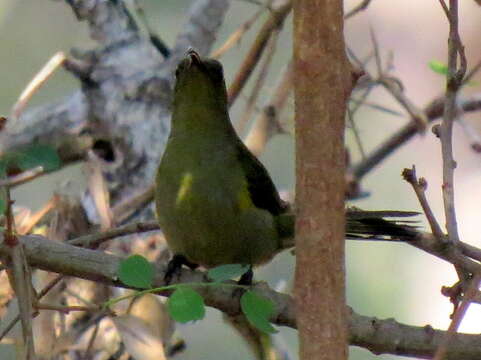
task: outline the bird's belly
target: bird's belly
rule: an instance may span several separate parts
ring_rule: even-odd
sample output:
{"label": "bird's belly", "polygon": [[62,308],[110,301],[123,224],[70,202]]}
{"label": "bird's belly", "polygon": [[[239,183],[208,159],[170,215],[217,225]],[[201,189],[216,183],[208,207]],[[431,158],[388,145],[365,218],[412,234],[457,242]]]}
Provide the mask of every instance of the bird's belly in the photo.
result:
{"label": "bird's belly", "polygon": [[170,204],[162,203],[162,199],[158,198],[157,209],[159,222],[166,236],[167,243],[174,253],[183,255],[191,262],[208,267],[224,264],[259,264],[267,261],[274,256],[278,249],[278,235],[274,218],[268,211],[256,208],[253,204],[246,203],[232,187],[226,188],[225,184],[236,185],[222,180],[215,184],[210,176],[211,183],[197,182],[193,179],[178,182],[179,186],[169,191],[170,196],[163,197],[165,202],[170,200]]}

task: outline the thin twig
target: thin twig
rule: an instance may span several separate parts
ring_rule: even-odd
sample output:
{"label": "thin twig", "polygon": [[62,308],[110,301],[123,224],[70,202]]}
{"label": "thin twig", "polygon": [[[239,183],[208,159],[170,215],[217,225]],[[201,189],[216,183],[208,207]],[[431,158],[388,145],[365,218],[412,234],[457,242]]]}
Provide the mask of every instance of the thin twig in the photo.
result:
{"label": "thin twig", "polygon": [[0,186],[6,186],[11,187],[20,185],[30,181],[38,177],[43,174],[44,174],[44,170],[43,166],[38,166],[31,169],[22,172],[22,173],[0,180]]}
{"label": "thin twig", "polygon": [[237,0],[239,1],[243,1],[249,3],[254,4],[258,6],[265,6],[261,1],[257,0]]}
{"label": "thin twig", "polygon": [[375,103],[367,101],[365,101],[361,98],[362,99],[356,99],[352,98],[348,100],[358,106],[356,107],[363,106],[368,107],[381,112],[398,117],[403,117],[404,115],[400,112],[391,108]]}
{"label": "thin twig", "polygon": [[120,201],[113,206],[111,210],[113,215],[114,222],[117,224],[121,224],[122,223],[140,209],[142,208],[152,201],[154,196],[154,186],[152,185],[146,189],[142,189],[121,199]]}
{"label": "thin twig", "polygon": [[481,61],[478,61],[478,63],[476,63],[466,75],[463,80],[463,84],[466,84],[470,82],[471,80],[481,68]]}
{"label": "thin twig", "polygon": [[408,113],[413,120],[418,124],[419,128],[423,131],[426,127],[428,123],[428,120],[425,113],[414,104],[404,93],[399,85],[399,80],[391,77],[383,76],[376,81],[379,83],[389,92]]}
{"label": "thin twig", "polygon": [[[458,231],[455,207],[454,190],[454,170],[456,167],[456,163],[453,157],[453,148],[452,144],[453,132],[453,124],[457,114],[457,94],[463,83],[463,78],[465,74],[467,65],[463,47],[458,30],[458,0],[449,0],[449,10],[443,0],[439,0],[449,21],[448,54],[448,68],[444,108],[443,120],[439,128],[439,132],[442,152],[443,170],[443,183],[442,187],[444,208],[448,238],[450,242],[457,245],[460,240]],[[475,295],[473,291],[477,290],[480,278],[478,273],[476,273],[469,288],[469,292],[460,307],[455,310],[455,314],[446,336],[436,352],[434,360],[441,360],[446,353],[450,338],[456,333],[457,329],[463,318],[470,303],[470,299]],[[456,270],[461,281],[465,280],[468,275],[465,270],[455,265]],[[460,64],[458,68],[458,55],[460,59]]]}
{"label": "thin twig", "polygon": [[51,310],[60,312],[66,314],[70,313],[72,311],[77,311],[96,312],[100,310],[102,308],[99,306],[90,306],[70,305],[72,306],[57,305],[40,303],[36,303],[36,308],[39,310]]}
{"label": "thin twig", "polygon": [[447,18],[449,19],[450,15],[449,10],[444,0],[438,0]]}
{"label": "thin twig", "polygon": [[88,345],[85,351],[84,356],[83,358],[86,360],[91,359],[91,354],[95,340],[98,334],[99,328],[99,322],[96,322],[95,325],[94,329],[91,335],[89,340]]}
{"label": "thin twig", "polygon": [[256,155],[259,156],[262,152],[268,140],[274,135],[282,130],[282,127],[278,121],[280,113],[285,104],[292,89],[293,79],[293,63],[291,61],[282,72],[275,89],[267,104],[259,115],[254,121],[253,125],[245,139],[245,143],[250,150]]}
{"label": "thin twig", "polygon": [[384,75],[384,71],[383,71],[381,59],[379,47],[376,35],[372,27],[370,27],[370,31],[371,41],[373,44],[374,56],[377,72],[377,76],[379,77],[383,77]]}
{"label": "thin twig", "polygon": [[281,27],[285,19],[292,9],[292,0],[285,2],[271,13],[268,20],[264,23],[245,58],[228,90],[228,103],[230,107],[233,104],[243,88],[248,79],[252,73],[260,58],[274,29]]}
{"label": "thin twig", "polygon": [[151,42],[164,57],[167,58],[171,55],[171,51],[165,42],[158,36],[150,25],[144,10],[138,1],[139,0],[134,0],[133,3],[134,9],[139,17],[145,28],[151,41]]}
{"label": "thin twig", "polygon": [[365,88],[358,100],[351,99],[354,103],[354,107],[348,106],[347,110],[348,118],[349,123],[350,123],[353,134],[354,134],[356,143],[363,159],[367,156],[366,155],[361,139],[358,129],[354,120],[354,116],[356,112],[360,109],[362,105],[365,105],[365,101],[373,89],[374,88],[372,85]]}
{"label": "thin twig", "polygon": [[477,153],[481,153],[481,137],[478,131],[469,123],[462,118],[459,118],[458,121],[459,124],[463,130],[466,136],[469,140],[469,144],[472,150],[473,150]]}
{"label": "thin twig", "polygon": [[50,58],[50,59],[38,73],[34,77],[29,83],[20,96],[17,101],[14,105],[12,109],[12,118],[18,118],[21,113],[26,106],[28,102],[33,95],[52,75],[58,68],[62,65],[66,58],[65,54],[63,52],[59,52]]}
{"label": "thin twig", "polygon": [[69,288],[66,288],[64,291],[65,294],[72,297],[82,303],[86,306],[93,306],[93,303],[90,301],[86,299],[76,292]]}
{"label": "thin twig", "polygon": [[136,223],[130,224],[95,234],[83,236],[67,241],[72,245],[80,246],[89,248],[94,247],[105,241],[118,237],[136,233],[140,233],[159,230],[159,226],[157,222],[151,222],[149,223]]}
{"label": "thin twig", "polygon": [[386,70],[383,69],[381,59],[378,42],[373,30],[371,29],[370,33],[372,42],[374,47],[374,52],[378,77],[374,82],[381,84],[398,102],[408,113],[412,119],[416,121],[421,131],[424,131],[428,123],[425,113],[418,108],[404,93],[401,81],[399,79],[386,75],[386,72],[391,68],[389,60],[387,63]]}
{"label": "thin twig", "polygon": [[238,134],[242,134],[254,110],[256,105],[256,101],[264,84],[271,64],[274,57],[277,42],[279,34],[279,29],[276,29],[273,33],[268,42],[266,55],[250,95],[247,100],[246,105],[242,113],[241,117],[237,123],[236,130]]}
{"label": "thin twig", "polygon": [[[37,300],[40,300],[42,298],[55,286],[64,278],[64,275],[59,275],[56,277],[47,284],[37,295]],[[0,342],[5,337],[20,319],[20,315],[15,316],[0,334]],[[33,317],[38,312],[34,312],[32,315]]]}
{"label": "thin twig", "polygon": [[442,341],[438,347],[432,360],[442,360],[446,356],[448,349],[450,343],[453,337],[456,333],[471,303],[471,299],[475,298],[478,292],[479,284],[481,280],[481,275],[477,274],[471,281],[468,288],[465,293],[464,298],[460,305],[456,309],[449,327]]}
{"label": "thin twig", "polygon": [[[224,55],[225,53],[235,45],[239,43],[244,35],[252,26],[264,11],[264,9],[260,9],[249,19],[245,22],[231,34],[225,42],[217,49],[210,54],[210,57],[217,59]],[[269,1],[266,7],[270,6],[271,1]]]}
{"label": "thin twig", "polygon": [[464,74],[459,72],[463,68],[458,69],[458,56],[463,46],[460,41],[458,30],[458,4],[457,0],[450,0],[449,12],[447,14],[449,22],[448,57],[448,69],[446,91],[446,100],[444,106],[444,111],[443,120],[440,127],[440,136],[442,152],[443,166],[443,196],[447,230],[449,239],[454,242],[459,242],[459,237],[456,216],[454,196],[454,171],[456,163],[453,157],[452,140],[452,135],[453,123],[457,113],[457,106],[456,101],[457,97],[457,93],[461,85]]}
{"label": "thin twig", "polygon": [[404,169],[402,174],[404,179],[412,186],[415,192],[419,202],[422,207],[432,231],[435,237],[439,239],[439,241],[443,242],[447,241],[446,240],[445,236],[430,207],[426,197],[425,193],[427,186],[427,181],[423,178],[417,179],[416,170],[414,164],[411,169]]}
{"label": "thin twig", "polygon": [[363,159],[367,156],[366,155],[359,132],[359,130],[354,119],[354,115],[352,110],[348,107],[347,110],[347,118],[350,125],[350,127],[354,136],[355,141],[360,153],[360,154]]}
{"label": "thin twig", "polygon": [[22,235],[29,233],[38,222],[56,206],[59,200],[59,195],[54,195],[47,203],[43,205],[41,209],[29,216],[28,221],[19,225],[18,228],[18,233]]}
{"label": "thin twig", "polygon": [[352,9],[346,14],[345,13],[344,19],[346,20],[360,12],[366,9],[369,5],[371,1],[372,0],[362,0],[361,3]]}
{"label": "thin twig", "polygon": [[10,190],[6,187],[6,194],[7,208],[6,213],[7,223],[7,227],[5,231],[5,242],[9,250],[8,256],[11,263],[11,266],[9,270],[11,285],[15,292],[17,299],[22,330],[23,340],[23,344],[25,348],[25,360],[35,360],[35,352],[32,321],[32,305],[34,301],[34,294],[32,285],[30,268],[23,248],[23,244],[18,239],[14,229],[14,219],[12,209],[13,202],[10,197]]}
{"label": "thin twig", "polygon": [[[357,181],[361,180],[368,173],[401,146],[403,145],[418,133],[418,126],[416,121],[412,120],[411,121],[393,134],[364,159],[354,166],[352,171]],[[429,123],[437,120],[442,116],[445,98],[443,97],[436,98],[425,107],[423,111],[427,116]],[[478,111],[481,110],[481,94],[474,94],[473,96],[458,100],[458,105],[463,111],[468,112]]]}

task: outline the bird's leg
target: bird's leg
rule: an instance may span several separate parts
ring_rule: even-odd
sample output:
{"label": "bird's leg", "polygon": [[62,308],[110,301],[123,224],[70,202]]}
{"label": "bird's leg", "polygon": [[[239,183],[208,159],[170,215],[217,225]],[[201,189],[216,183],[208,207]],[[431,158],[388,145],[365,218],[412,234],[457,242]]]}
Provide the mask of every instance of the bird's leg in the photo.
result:
{"label": "bird's leg", "polygon": [[252,285],[253,279],[253,274],[252,265],[250,265],[249,268],[249,270],[242,275],[238,282],[238,285],[244,285],[248,286]]}
{"label": "bird's leg", "polygon": [[[252,265],[250,265],[248,271],[244,273],[238,281],[237,284],[241,286],[251,286],[253,282],[253,274]],[[246,291],[244,288],[239,287],[234,290],[232,294],[232,298],[236,298],[240,299],[242,296]]]}
{"label": "bird's leg", "polygon": [[182,265],[186,265],[188,267],[192,270],[195,270],[198,266],[198,264],[195,264],[189,261],[185,256],[177,254],[174,254],[174,255],[167,265],[167,269],[164,277],[164,281],[166,285],[169,285],[171,281],[173,276],[179,272],[182,266]]}

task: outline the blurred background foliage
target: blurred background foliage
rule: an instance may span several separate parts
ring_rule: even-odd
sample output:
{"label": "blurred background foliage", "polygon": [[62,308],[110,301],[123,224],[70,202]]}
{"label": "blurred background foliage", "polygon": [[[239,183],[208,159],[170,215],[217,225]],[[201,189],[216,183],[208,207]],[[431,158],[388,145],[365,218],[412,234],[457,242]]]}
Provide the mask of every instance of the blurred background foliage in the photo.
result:
{"label": "blurred background foliage", "polygon": [[[447,327],[452,308],[448,300],[439,293],[442,285],[451,285],[457,278],[452,266],[404,244],[347,242],[347,301],[357,312],[382,318],[393,317],[402,322],[420,326],[428,324],[443,329]],[[407,96],[420,108],[444,91],[444,78],[428,68],[428,61],[435,60],[446,62],[447,22],[438,2],[410,0],[394,2],[377,0],[372,2],[368,9],[346,22],[345,31],[347,44],[360,58],[372,53],[371,30],[375,33],[384,59],[393,53],[394,75],[402,80]],[[0,62],[1,66],[0,113],[8,116],[11,107],[27,83],[51,56],[59,50],[67,51],[73,47],[87,49],[96,45],[89,38],[87,24],[78,22],[64,2],[51,0],[0,0]],[[429,184],[428,197],[440,223],[444,224],[441,191],[441,159],[438,141],[429,130],[423,135],[419,135],[368,175],[361,185],[371,195],[351,204],[368,209],[420,210],[411,188],[400,178],[401,169],[416,164],[418,175],[426,177]],[[456,172],[456,198],[460,233],[464,241],[480,246],[478,205],[481,194],[481,168],[479,155],[472,152],[465,132],[457,125],[454,134],[455,155],[458,165]],[[223,324],[218,311],[210,309],[206,320],[178,327],[187,343],[187,349],[175,357],[180,360],[201,359],[246,359],[252,356],[233,330]],[[18,204],[36,209],[50,197],[54,189],[61,187],[80,194],[84,185],[82,165],[75,165],[15,190],[13,196]],[[142,0],[149,24],[167,44],[172,45],[192,0]],[[291,135],[279,135],[270,142],[261,158],[268,168],[280,190],[292,191],[294,187],[294,142]],[[370,152],[391,133],[407,122],[407,117],[397,117],[365,107],[357,113],[355,120],[366,152]],[[462,1],[460,5],[460,32],[465,45],[469,65],[481,59],[479,51],[480,7],[473,1]],[[294,258],[289,254],[281,254],[272,263],[256,271],[257,278],[269,281],[270,285],[289,291],[294,274]],[[30,106],[54,101],[78,87],[78,81],[63,70],[56,73],[34,97]],[[259,98],[259,107],[267,99],[282,67],[291,56],[291,23],[288,19],[278,42],[276,54],[268,78],[268,84]],[[255,4],[239,0],[233,1],[225,22],[217,36],[216,48],[258,8]],[[223,56],[226,78],[229,84],[262,22],[262,17],[235,47]],[[460,331],[480,333],[481,312],[479,305],[472,305]],[[296,359],[296,332],[290,329],[282,329],[276,340]],[[403,112],[394,99],[381,88],[370,94],[369,101]],[[376,356],[362,349],[352,348],[351,358],[356,360],[401,358],[387,355]],[[360,156],[351,129],[346,129],[347,145],[354,160],[359,160]],[[245,104],[245,94],[232,109],[232,121],[238,120]],[[480,130],[479,113],[465,116],[476,131]],[[281,121],[293,122],[293,104],[292,99]],[[463,94],[480,92],[479,85],[463,88]],[[358,1],[345,1],[345,9],[351,9]],[[1,347],[1,359],[7,359],[7,347]]]}

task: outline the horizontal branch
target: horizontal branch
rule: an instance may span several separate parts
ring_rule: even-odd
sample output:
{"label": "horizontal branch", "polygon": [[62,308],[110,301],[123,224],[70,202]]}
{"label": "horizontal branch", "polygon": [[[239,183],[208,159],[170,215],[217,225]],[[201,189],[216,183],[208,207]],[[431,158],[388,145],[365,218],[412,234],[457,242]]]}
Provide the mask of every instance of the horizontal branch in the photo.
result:
{"label": "horizontal branch", "polygon": [[[368,349],[376,355],[383,354],[389,354],[422,358],[431,358],[446,334],[446,331],[436,330],[429,325],[423,326],[412,326],[403,324],[398,322],[393,319],[385,319],[381,320],[374,317],[370,317],[359,315],[351,311],[349,324],[350,344]],[[450,343],[448,354],[445,359],[450,360],[458,359],[469,360],[479,359],[481,355],[481,346],[479,348],[480,336],[476,334],[468,334],[456,333]]]}
{"label": "horizontal branch", "polygon": [[[98,251],[80,248],[63,243],[49,240],[41,236],[20,236],[20,241],[24,244],[26,257],[31,266],[44,270],[95,281],[114,286],[128,287],[118,281],[117,273],[121,259],[117,256]],[[387,353],[408,356],[428,357],[433,354],[445,332],[433,329],[429,326],[419,327],[401,324],[391,319],[382,320],[357,314],[349,309],[349,319],[350,341],[352,345],[362,346],[376,353]],[[263,282],[255,286],[255,291],[261,295],[271,299],[275,305],[275,310],[271,318],[272,322],[280,326],[296,327],[295,312],[295,306],[291,296],[273,291]],[[238,314],[240,310],[238,301],[232,301],[235,297],[233,293],[234,289],[229,287],[206,287],[198,289],[204,298],[207,305],[218,309],[225,313],[232,315]],[[450,347],[447,359],[481,359],[480,337],[476,335],[464,334],[457,334]],[[174,283],[197,283],[206,281],[205,273],[183,269],[180,275],[174,279]],[[157,270],[153,286],[158,287],[165,285],[163,281],[166,268],[165,264],[155,264]],[[0,256],[7,253],[3,235],[0,235]],[[167,291],[161,295],[168,295]]]}
{"label": "horizontal branch", "polygon": [[18,119],[11,118],[7,121],[4,131],[0,132],[0,152],[14,151],[18,148],[34,143],[40,143],[49,145],[56,149],[62,160],[65,163],[78,160],[82,157],[87,147],[91,146],[91,137],[83,134],[89,120],[87,100],[81,91],[76,91],[70,95],[56,102],[49,104],[40,106],[22,114]]}

